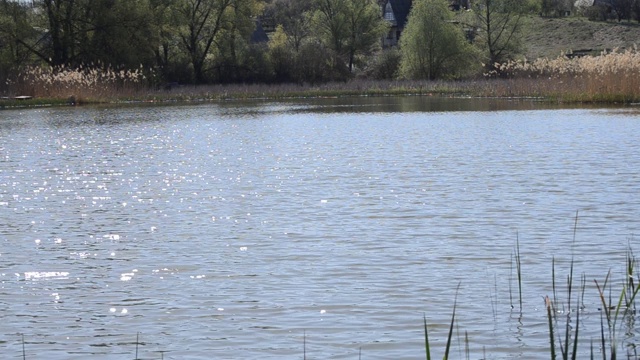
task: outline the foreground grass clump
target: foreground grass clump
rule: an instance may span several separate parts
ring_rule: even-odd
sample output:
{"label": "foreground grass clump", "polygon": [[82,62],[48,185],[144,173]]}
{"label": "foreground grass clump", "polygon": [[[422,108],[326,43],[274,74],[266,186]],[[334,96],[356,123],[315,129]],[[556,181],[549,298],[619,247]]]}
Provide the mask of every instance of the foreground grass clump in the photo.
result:
{"label": "foreground grass clump", "polygon": [[[559,286],[556,276],[556,256],[552,256],[551,271],[551,294],[542,297],[547,325],[549,358],[553,360],[559,359],[572,360],[584,358],[610,360],[621,358],[632,359],[639,359],[637,338],[637,310],[636,299],[640,290],[639,282],[638,261],[629,245],[625,255],[623,280],[613,285],[611,268],[607,273],[603,281],[593,278],[593,286],[589,287],[589,282],[585,274],[581,275],[579,280],[574,278],[575,257],[572,250],[564,287]],[[528,275],[521,269],[520,238],[516,237],[515,255],[520,301],[520,315],[518,319],[520,326],[528,326],[522,319],[534,319],[534,323],[540,319],[523,316],[521,279]],[[460,283],[458,285],[453,303],[453,311],[443,359],[448,359],[454,324],[457,320],[456,313]],[[465,329],[463,340],[458,333],[458,344],[464,343],[464,350],[460,350],[460,354],[464,354],[467,359],[471,358],[468,333]],[[426,359],[431,360],[431,350],[434,344],[430,343],[427,328],[427,321],[425,316],[424,325]],[[577,245],[576,240],[578,224],[578,213],[576,213],[573,232],[572,249]],[[594,303],[585,300],[585,296],[598,300]],[[582,320],[585,315],[588,320],[586,323]],[[483,348],[483,359],[487,358]],[[509,286],[510,300],[512,290]],[[515,308],[512,301],[511,308]]]}
{"label": "foreground grass clump", "polygon": [[635,48],[622,51],[616,50],[604,52],[597,56],[586,56],[580,57],[560,56],[554,59],[541,58],[532,62],[524,61],[513,61],[501,64],[496,64],[496,69],[491,75],[502,74],[510,79],[499,82],[487,89],[497,96],[537,96],[569,102],[591,102],[628,103],[640,101],[640,51]]}
{"label": "foreground grass clump", "polygon": [[[580,276],[578,287],[574,282],[574,261],[572,258],[564,289],[565,296],[562,301],[558,296],[555,274],[555,258],[552,264],[552,294],[543,297],[549,342],[548,349],[549,359],[574,359],[588,358],[593,359],[614,360],[619,358],[632,359],[640,359],[637,349],[636,334],[637,309],[636,300],[640,288],[635,282],[640,276],[636,271],[637,261],[630,248],[627,254],[627,271],[619,289],[613,287],[611,279],[611,270],[607,273],[603,282],[593,279],[594,286],[588,290],[594,291],[600,302],[597,312],[600,320],[599,325],[594,326],[594,321],[589,322],[591,326],[583,324],[583,316],[594,312],[588,309],[584,299],[587,294],[588,281],[585,275]],[[453,303],[453,311],[445,346],[443,359],[448,359],[453,335],[453,330],[457,323],[456,310],[458,302],[459,283]],[[431,351],[436,345],[429,339],[426,315],[423,320],[426,360],[432,360]],[[460,339],[460,332],[456,343],[465,345],[459,351],[467,359],[471,358],[469,333],[465,329],[464,338]],[[486,358],[486,349],[482,348],[483,358]],[[522,317],[522,308],[519,313]]]}

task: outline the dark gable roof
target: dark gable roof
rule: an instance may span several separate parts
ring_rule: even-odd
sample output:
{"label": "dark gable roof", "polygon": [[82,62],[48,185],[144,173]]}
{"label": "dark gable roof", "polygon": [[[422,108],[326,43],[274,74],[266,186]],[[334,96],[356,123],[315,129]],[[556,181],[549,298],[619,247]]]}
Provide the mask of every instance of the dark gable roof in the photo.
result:
{"label": "dark gable roof", "polygon": [[399,28],[403,28],[406,24],[407,18],[411,8],[412,0],[388,0],[391,5],[393,10],[397,25]]}
{"label": "dark gable roof", "polygon": [[268,35],[266,33],[263,27],[262,26],[260,21],[256,21],[256,27],[254,31],[251,35],[250,42],[255,44],[260,43],[265,43],[269,41]]}

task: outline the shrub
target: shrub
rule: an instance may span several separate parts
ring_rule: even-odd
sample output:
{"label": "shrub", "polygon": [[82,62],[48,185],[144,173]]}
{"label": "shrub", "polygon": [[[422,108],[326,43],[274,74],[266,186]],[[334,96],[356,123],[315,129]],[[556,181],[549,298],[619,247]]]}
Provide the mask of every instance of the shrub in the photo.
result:
{"label": "shrub", "polygon": [[393,48],[391,49],[385,49],[378,54],[370,66],[366,70],[364,75],[368,78],[372,78],[378,80],[390,80],[397,77],[401,58],[399,50]]}

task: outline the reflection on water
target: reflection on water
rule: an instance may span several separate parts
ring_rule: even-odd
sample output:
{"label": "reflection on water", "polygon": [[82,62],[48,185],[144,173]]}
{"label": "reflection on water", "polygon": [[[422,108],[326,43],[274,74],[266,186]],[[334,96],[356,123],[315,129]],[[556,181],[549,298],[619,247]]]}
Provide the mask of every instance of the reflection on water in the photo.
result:
{"label": "reflection on water", "polygon": [[[23,333],[27,359],[134,358],[137,346],[141,358],[192,359],[276,359],[301,357],[339,359],[361,357],[371,359],[424,357],[422,315],[427,315],[436,352],[443,350],[457,282],[461,282],[456,315],[460,332],[467,332],[472,358],[548,357],[548,332],[543,297],[552,294],[552,260],[559,284],[575,259],[575,273],[586,275],[585,307],[580,317],[584,339],[599,338],[600,304],[592,279],[603,280],[610,268],[615,282],[623,278],[626,252],[638,230],[640,156],[635,149],[639,127],[637,109],[558,109],[532,101],[385,97],[187,106],[74,108],[2,111],[0,117],[0,355],[21,358]],[[516,235],[519,239],[523,273],[523,311],[519,311],[513,261]],[[577,238],[572,240],[575,210],[579,210]],[[585,339],[580,352],[586,356],[589,342]],[[455,351],[464,356],[462,343]]]}
{"label": "reflection on water", "polygon": [[[343,112],[403,113],[412,112],[482,112],[515,110],[567,109],[568,106],[555,103],[548,103],[536,98],[524,99],[484,98],[425,96],[406,96],[404,97],[364,97],[342,98],[316,99],[309,101],[309,106],[301,108],[302,112],[318,112],[322,113]],[[585,109],[584,104],[579,107]],[[573,105],[576,109],[579,105]]]}

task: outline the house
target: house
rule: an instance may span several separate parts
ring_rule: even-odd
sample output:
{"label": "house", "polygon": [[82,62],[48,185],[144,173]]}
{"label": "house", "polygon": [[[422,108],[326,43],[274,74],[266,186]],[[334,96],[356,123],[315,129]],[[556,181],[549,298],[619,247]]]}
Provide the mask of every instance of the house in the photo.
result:
{"label": "house", "polygon": [[577,0],[573,3],[575,7],[583,7],[596,6],[600,6],[604,5],[605,6],[610,5],[611,0]]}
{"label": "house", "polygon": [[250,43],[253,44],[266,44],[269,40],[269,38],[265,30],[262,25],[262,23],[258,18],[255,22],[256,27],[251,35],[250,39]]}
{"label": "house", "polygon": [[[381,5],[383,17],[390,25],[389,31],[383,39],[382,44],[384,48],[397,46],[401,35],[405,27],[412,3],[412,0],[385,0],[381,2]],[[450,0],[450,9],[455,11],[459,10],[468,9],[471,7],[472,0]]]}
{"label": "house", "polygon": [[383,2],[382,7],[383,18],[389,22],[390,26],[388,34],[383,40],[383,47],[390,47],[397,46],[402,32],[405,26],[411,8],[412,0],[387,0]]}
{"label": "house", "polygon": [[456,11],[463,10],[467,10],[471,8],[471,0],[451,0],[449,6],[451,10]]}

